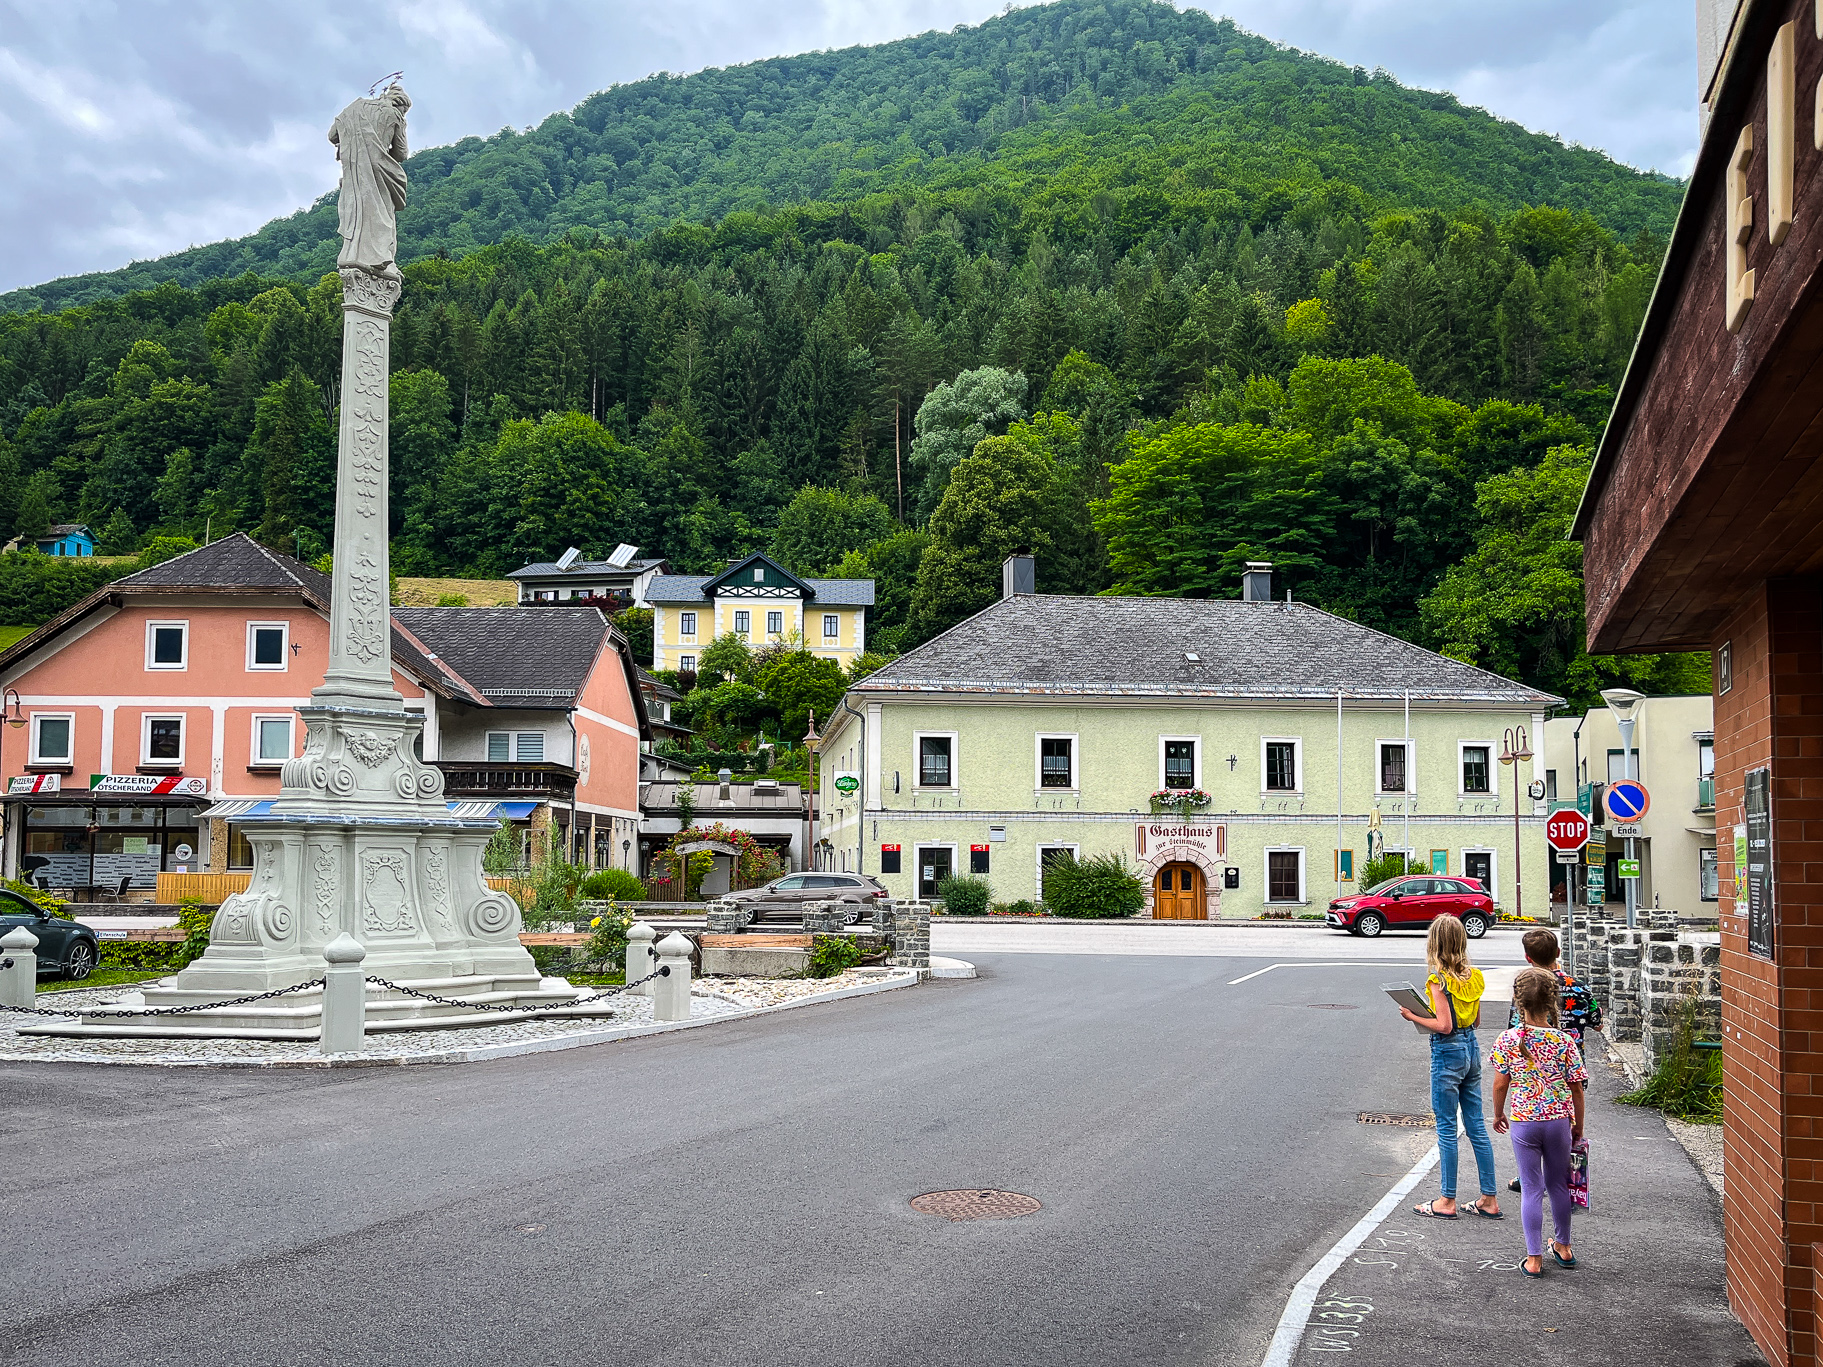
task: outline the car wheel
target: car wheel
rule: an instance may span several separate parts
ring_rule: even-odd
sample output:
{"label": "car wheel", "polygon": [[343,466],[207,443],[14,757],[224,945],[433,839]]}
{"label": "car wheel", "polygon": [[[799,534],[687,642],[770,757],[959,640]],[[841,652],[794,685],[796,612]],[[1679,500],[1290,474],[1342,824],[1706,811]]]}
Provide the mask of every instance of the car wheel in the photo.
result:
{"label": "car wheel", "polygon": [[843,925],[848,926],[855,925],[861,918],[862,908],[860,902],[844,902],[843,909],[844,914]]}
{"label": "car wheel", "polygon": [[1485,915],[1479,912],[1470,912],[1463,915],[1462,922],[1466,936],[1470,939],[1478,939],[1483,937],[1490,926]]}
{"label": "car wheel", "polygon": [[94,950],[86,941],[78,941],[71,946],[62,968],[62,975],[69,980],[81,980],[90,975],[96,965],[96,955]]}
{"label": "car wheel", "polygon": [[1376,912],[1362,912],[1355,920],[1354,929],[1355,933],[1365,938],[1377,938],[1385,928],[1384,918]]}

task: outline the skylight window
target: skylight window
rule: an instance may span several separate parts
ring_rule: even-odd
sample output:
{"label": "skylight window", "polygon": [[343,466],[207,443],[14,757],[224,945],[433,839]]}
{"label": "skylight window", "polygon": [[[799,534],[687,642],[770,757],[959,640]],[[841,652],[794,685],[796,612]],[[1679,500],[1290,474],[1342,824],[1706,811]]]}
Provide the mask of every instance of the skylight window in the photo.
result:
{"label": "skylight window", "polygon": [[1200,655],[1195,652],[1187,652],[1184,652],[1184,658],[1187,662],[1196,663],[1200,663]]}

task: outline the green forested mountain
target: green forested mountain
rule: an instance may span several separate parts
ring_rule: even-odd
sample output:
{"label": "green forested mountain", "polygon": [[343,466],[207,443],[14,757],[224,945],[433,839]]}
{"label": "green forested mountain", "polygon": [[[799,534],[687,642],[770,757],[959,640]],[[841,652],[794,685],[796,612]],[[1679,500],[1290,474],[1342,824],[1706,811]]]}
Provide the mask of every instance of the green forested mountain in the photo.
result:
{"label": "green forested mountain", "polygon": [[[1455,106],[1143,0],[1074,0],[947,35],[616,89],[529,135],[449,150],[446,172],[416,171],[409,234],[434,252],[409,265],[393,338],[393,561],[401,573],[497,574],[533,558],[633,541],[689,570],[765,547],[799,570],[879,579],[875,640],[888,649],[922,640],[988,600],[1004,553],[1032,546],[1046,590],[1235,594],[1242,559],[1274,559],[1286,588],[1352,616],[1580,696],[1614,667],[1581,660],[1579,562],[1549,548],[1579,452],[1598,434],[1650,293],[1678,187]],[[238,271],[51,310],[0,312],[0,524],[28,533],[54,519],[90,522],[109,549],[238,528],[311,558],[329,541],[340,317],[332,254],[305,215],[181,269]],[[596,164],[604,140],[637,128],[639,157]],[[1626,668],[1648,685],[1677,664],[1643,659]],[[689,175],[656,173],[685,144]],[[805,203],[724,211],[791,193]]]}
{"label": "green forested mountain", "polygon": [[[1499,213],[1545,202],[1584,208],[1617,233],[1669,230],[1680,187],[1461,106],[1451,95],[1404,88],[1391,78],[1280,47],[1203,13],[1145,0],[1066,0],[1011,12],[982,25],[870,47],[786,57],[678,78],[664,74],[604,91],[524,132],[511,130],[421,152],[410,161],[411,201],[400,220],[401,261],[464,253],[515,234],[546,242],[575,229],[638,237],[673,224],[817,201],[848,201],[893,188],[972,190],[1015,196],[1055,232],[1101,212],[1097,194],[1113,195],[1142,228],[1164,207],[1131,191],[1147,185],[1169,198],[1176,214],[1258,226],[1309,200],[1360,218],[1385,208],[1480,208]],[[247,271],[311,281],[332,267],[338,247],[333,195],[246,238],[0,296],[0,308],[64,307],[174,280],[189,286]]]}

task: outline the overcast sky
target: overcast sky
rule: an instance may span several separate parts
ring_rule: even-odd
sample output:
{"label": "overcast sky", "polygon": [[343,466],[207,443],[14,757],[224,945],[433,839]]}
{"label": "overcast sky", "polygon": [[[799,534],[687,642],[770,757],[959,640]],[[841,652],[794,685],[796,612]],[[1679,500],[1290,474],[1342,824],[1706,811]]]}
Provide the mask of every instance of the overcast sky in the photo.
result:
{"label": "overcast sky", "polygon": [[[877,42],[990,17],[997,0],[361,0],[0,0],[0,291],[247,233],[331,189],[336,167],[324,133],[337,108],[385,73],[402,68],[415,102],[410,121],[414,148],[533,123],[603,87],[661,70],[681,72],[815,49]],[[1205,7],[1271,39],[1369,68],[1380,65],[1408,84],[1443,89],[1528,127],[1601,149],[1627,163],[1683,175],[1693,162],[1697,132],[1692,0],[1214,0]]]}

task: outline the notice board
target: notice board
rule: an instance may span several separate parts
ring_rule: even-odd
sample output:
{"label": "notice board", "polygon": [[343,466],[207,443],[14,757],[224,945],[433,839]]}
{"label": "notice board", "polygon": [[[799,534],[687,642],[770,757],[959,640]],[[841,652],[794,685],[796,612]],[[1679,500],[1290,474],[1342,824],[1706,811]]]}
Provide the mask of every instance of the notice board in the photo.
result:
{"label": "notice board", "polygon": [[1775,957],[1776,904],[1773,881],[1770,768],[1749,771],[1745,776],[1745,800],[1748,888],[1748,949],[1751,954],[1769,960]]}

